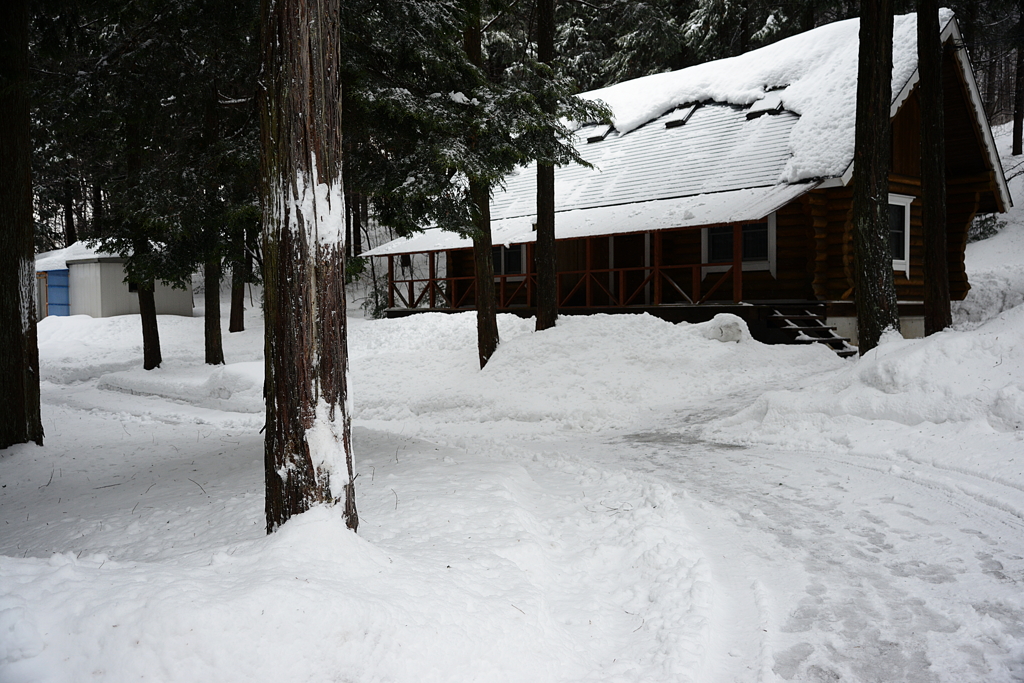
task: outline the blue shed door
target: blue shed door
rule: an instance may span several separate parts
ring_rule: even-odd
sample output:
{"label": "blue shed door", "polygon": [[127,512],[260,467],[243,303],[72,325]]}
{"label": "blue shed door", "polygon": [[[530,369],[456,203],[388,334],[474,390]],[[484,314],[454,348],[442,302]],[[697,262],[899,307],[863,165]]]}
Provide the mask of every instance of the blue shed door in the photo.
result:
{"label": "blue shed door", "polygon": [[68,269],[48,271],[47,286],[47,302],[48,306],[47,315],[64,316],[70,316],[69,284]]}

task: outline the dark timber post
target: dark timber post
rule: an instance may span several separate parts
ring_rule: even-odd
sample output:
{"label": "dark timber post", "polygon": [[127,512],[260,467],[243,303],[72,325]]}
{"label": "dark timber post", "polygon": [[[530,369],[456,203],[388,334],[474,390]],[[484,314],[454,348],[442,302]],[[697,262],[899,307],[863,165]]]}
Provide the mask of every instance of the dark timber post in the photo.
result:
{"label": "dark timber post", "polygon": [[940,38],[937,0],[918,0],[918,44],[920,83],[922,200],[923,205],[924,255],[924,292],[925,334],[930,335],[952,325],[948,268],[945,159],[944,112],[942,82],[943,49]]}
{"label": "dark timber post", "polygon": [[735,303],[742,301],[742,275],[743,243],[742,224],[733,224],[733,298]]}
{"label": "dark timber post", "polygon": [[853,226],[855,292],[860,352],[865,352],[876,347],[883,333],[889,329],[899,331],[899,317],[894,283],[889,230],[888,183],[891,131],[890,123],[893,15],[891,0],[865,0],[861,3],[860,34],[854,164]]}

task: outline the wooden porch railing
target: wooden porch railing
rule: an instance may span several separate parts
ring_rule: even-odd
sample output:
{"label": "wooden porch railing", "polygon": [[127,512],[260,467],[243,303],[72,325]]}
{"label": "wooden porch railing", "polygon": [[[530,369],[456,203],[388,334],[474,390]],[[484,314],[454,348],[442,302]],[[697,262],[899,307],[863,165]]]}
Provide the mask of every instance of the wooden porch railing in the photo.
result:
{"label": "wooden porch railing", "polygon": [[[734,266],[728,266],[725,271],[709,273],[704,283],[703,268],[712,264],[687,264],[671,266],[648,266],[569,271],[557,273],[557,299],[560,308],[619,307],[662,305],[668,292],[676,293],[685,304],[703,304],[726,282],[733,277]],[[471,276],[450,277],[398,278],[392,276],[388,293],[388,307],[393,308],[458,309],[471,306],[474,302],[475,278]],[[535,306],[536,274],[495,275],[496,300],[498,309]],[[679,301],[674,295],[667,297]]]}

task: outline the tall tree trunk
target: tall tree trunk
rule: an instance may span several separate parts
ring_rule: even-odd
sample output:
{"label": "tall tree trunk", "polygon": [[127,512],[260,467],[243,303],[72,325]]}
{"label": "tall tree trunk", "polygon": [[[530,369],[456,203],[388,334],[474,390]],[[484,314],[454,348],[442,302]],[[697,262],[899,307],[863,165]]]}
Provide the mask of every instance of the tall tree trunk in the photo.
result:
{"label": "tall tree trunk", "polygon": [[229,319],[229,333],[232,333],[244,331],[244,304],[245,282],[245,262],[239,259],[231,262],[231,303]]}
{"label": "tall tree trunk", "polygon": [[352,220],[351,229],[351,233],[353,242],[352,247],[352,256],[358,256],[361,252],[361,241],[360,236],[363,228],[362,213],[361,207],[362,205],[362,196],[358,193],[353,193],[352,197],[353,203],[351,207],[351,216]]}
{"label": "tall tree trunk", "polygon": [[1013,119],[1012,136],[1012,154],[1016,156],[1024,153],[1024,0],[1018,0],[1018,23],[1014,39],[1016,46]]}
{"label": "tall tree trunk", "polygon": [[855,290],[859,344],[861,354],[876,347],[883,333],[890,329],[898,331],[900,326],[894,282],[889,230],[888,187],[891,129],[890,121],[893,15],[891,0],[863,0],[861,13],[854,165],[853,238],[855,257]]}
{"label": "tall tree trunk", "polygon": [[0,218],[0,358],[0,449],[30,441],[43,445],[43,431],[40,415],[39,370],[34,297],[35,282],[31,172],[31,151],[28,85],[29,76],[28,61],[29,6],[27,0],[9,0],[0,5],[0,76]]}
{"label": "tall tree trunk", "polygon": [[261,94],[262,185],[266,340],[265,392],[267,407],[265,458],[267,531],[272,532],[293,516],[319,504],[342,504],[346,525],[355,531],[359,521],[355,507],[353,460],[347,404],[348,384],[344,276],[344,203],[341,183],[340,36],[338,4],[295,0],[264,0],[262,7],[263,88]]}
{"label": "tall tree trunk", "polygon": [[92,185],[92,215],[91,236],[98,239],[102,234],[103,230],[104,210],[102,195],[102,190],[99,184]]}
{"label": "tall tree trunk", "polygon": [[205,309],[204,318],[205,362],[212,365],[224,364],[224,358],[221,328],[220,295],[220,288],[222,272],[222,266],[219,258],[214,258],[204,263],[204,303]]}
{"label": "tall tree trunk", "polygon": [[68,247],[77,242],[78,238],[75,223],[75,210],[73,198],[73,191],[70,179],[65,179],[63,186],[63,202],[65,247]]}
{"label": "tall tree trunk", "polygon": [[[222,277],[221,248],[222,230],[221,225],[220,188],[211,173],[204,192],[204,222],[203,229],[207,236],[208,251],[204,267],[204,329],[205,363],[215,365],[224,364],[224,357],[221,328],[220,289]],[[215,145],[219,137],[219,91],[215,80],[207,90],[203,128],[201,151],[206,152]]]}
{"label": "tall tree trunk", "polygon": [[[555,200],[554,165],[537,162],[537,225],[536,246],[534,251],[537,276],[537,300],[536,331],[548,329],[557,325],[557,270],[555,248]],[[538,0],[538,61],[551,66],[554,59],[555,18],[555,0]],[[548,113],[554,113],[549,106]]]}
{"label": "tall tree trunk", "polygon": [[[480,368],[484,367],[498,346],[499,338],[496,317],[496,309],[489,202],[490,194],[488,185],[479,179],[470,177],[469,182],[470,197],[475,206],[473,243],[475,271],[475,296],[477,311],[478,349]],[[471,63],[482,68],[482,38],[480,24],[480,0],[467,0],[467,23],[464,34],[464,47]],[[471,145],[476,143],[471,139]]]}
{"label": "tall tree trunk", "polygon": [[153,279],[138,283],[138,295],[143,336],[144,364],[144,370],[150,370],[160,367],[162,359],[155,302],[155,283]]}
{"label": "tall tree trunk", "polygon": [[919,90],[921,115],[921,154],[924,245],[924,292],[925,334],[930,335],[952,325],[947,246],[944,118],[944,104],[942,86],[943,49],[940,38],[937,0],[918,0],[917,6],[919,66],[920,78]]}
{"label": "tall tree trunk", "polygon": [[489,187],[478,180],[470,179],[470,192],[477,209],[474,217],[475,227],[473,239],[473,252],[474,256],[479,360],[482,370],[498,346],[499,338],[496,316],[496,303],[494,279],[492,241],[490,227],[489,204]]}

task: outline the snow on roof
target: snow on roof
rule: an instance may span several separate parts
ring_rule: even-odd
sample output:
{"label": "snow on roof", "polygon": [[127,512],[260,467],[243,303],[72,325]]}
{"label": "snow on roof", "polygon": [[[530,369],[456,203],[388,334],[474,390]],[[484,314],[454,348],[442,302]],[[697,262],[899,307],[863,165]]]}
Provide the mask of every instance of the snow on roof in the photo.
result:
{"label": "snow on roof", "polygon": [[67,269],[67,261],[76,259],[101,256],[98,246],[90,246],[87,242],[79,241],[66,248],[37,254],[35,258],[35,268],[37,272]]}
{"label": "snow on roof", "polygon": [[[624,135],[676,108],[689,103],[713,101],[747,107],[764,98],[770,92],[785,88],[780,97],[783,108],[800,116],[790,132],[789,145],[792,156],[780,174],[778,182],[796,182],[808,179],[840,176],[853,160],[859,37],[859,18],[826,25],[736,57],[706,63],[675,71],[643,77],[582,94],[583,98],[604,101],[611,109],[615,130]],[[892,88],[894,99],[917,70],[916,14],[894,17]],[[940,24],[944,29],[954,16],[951,10],[940,11]]]}
{"label": "snow on roof", "polygon": [[[574,209],[557,213],[556,228],[558,239],[576,238],[673,228],[681,228],[759,220],[815,187],[818,183],[807,183],[742,189],[652,201]],[[472,247],[471,240],[449,231],[433,228],[406,239],[399,239],[365,252],[363,256],[380,256],[437,251]],[[492,241],[495,246],[535,242],[536,234],[533,229],[534,218],[531,214],[492,221]]]}
{"label": "snow on roof", "polygon": [[[555,170],[556,237],[560,239],[762,219],[786,202],[776,204],[756,216],[751,210],[772,205],[757,198],[787,196],[789,202],[829,178],[847,182],[854,155],[859,35],[859,19],[832,23],[737,57],[632,80],[580,95],[610,105],[613,125],[586,125],[577,132],[577,150],[593,168],[572,164]],[[496,188],[491,205],[493,244],[529,243],[536,212],[536,164],[531,164],[506,178],[504,188]],[[916,14],[895,17],[893,45],[893,115],[918,78]],[[424,234],[386,244],[366,253],[372,256],[468,247],[470,241],[432,229]],[[943,37],[959,38],[951,10],[939,11]],[[988,144],[1002,195],[1009,200],[994,144]],[[968,62],[962,62],[972,98],[978,99]],[[700,216],[701,223],[682,216]]]}

